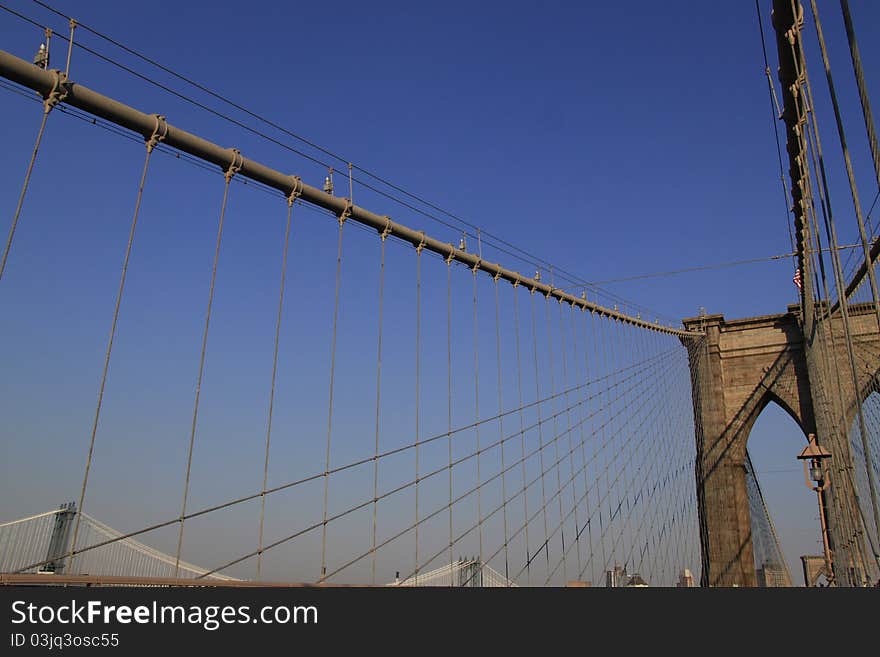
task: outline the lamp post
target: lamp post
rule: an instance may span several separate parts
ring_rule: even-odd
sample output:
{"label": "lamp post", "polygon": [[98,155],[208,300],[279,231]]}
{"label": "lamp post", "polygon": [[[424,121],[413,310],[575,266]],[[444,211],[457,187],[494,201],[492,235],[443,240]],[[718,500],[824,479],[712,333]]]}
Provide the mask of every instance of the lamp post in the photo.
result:
{"label": "lamp post", "polygon": [[807,487],[816,492],[818,501],[825,562],[825,569],[829,582],[833,581],[833,575],[830,545],[827,522],[824,491],[829,487],[829,473],[825,466],[825,461],[831,458],[831,453],[817,443],[815,434],[809,433],[808,438],[808,444],[796,458],[804,461],[804,473]]}

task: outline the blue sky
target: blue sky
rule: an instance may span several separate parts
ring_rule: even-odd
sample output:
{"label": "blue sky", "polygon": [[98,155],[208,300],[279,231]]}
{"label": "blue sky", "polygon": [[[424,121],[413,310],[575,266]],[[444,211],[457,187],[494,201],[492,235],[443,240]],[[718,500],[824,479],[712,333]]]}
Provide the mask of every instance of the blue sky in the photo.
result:
{"label": "blue sky", "polygon": [[[229,98],[560,268],[591,282],[782,254],[790,251],[757,19],[753,3],[441,3],[153,3],[145,13],[119,2],[56,2],[56,8]],[[124,140],[66,117],[52,116],[2,291],[4,307],[18,308],[4,340],[12,374],[3,381],[9,430],[28,439],[12,446],[4,492],[28,490],[21,464],[37,457],[50,462],[44,475],[59,484],[33,486],[33,506],[3,503],[4,515],[24,515],[61,502],[77,490],[111,307],[143,150]],[[209,267],[222,186],[216,175],[177,163],[155,157],[126,295],[139,302],[124,306],[112,372],[137,371],[111,380],[103,422],[125,426],[127,413],[149,423],[145,408],[163,409],[153,433],[188,427]],[[240,186],[230,198],[230,222],[223,240],[237,246],[223,260],[209,350],[207,385],[235,381],[240,387],[206,398],[205,429],[244,433],[265,423],[266,359],[271,357],[279,243],[286,208],[275,198]],[[703,309],[732,318],[780,312],[796,300],[790,258],[749,265],[602,285],[648,318],[674,323]],[[320,186],[326,169],[224,122],[75,49],[70,77],[148,112],[162,112],[173,123]],[[816,549],[814,502],[794,459],[804,437],[775,406],[757,421],[750,447],[770,505],[793,569],[798,555]],[[292,242],[291,275],[310,282],[294,288],[289,307],[325,318],[332,310],[336,224],[302,209],[296,214],[307,239]],[[823,18],[864,208],[876,192],[837,3],[821,2]],[[808,52],[841,243],[853,243],[857,234],[811,25],[807,25]],[[35,104],[5,91],[0,98],[9,127],[0,200],[10,217],[39,118]],[[880,9],[874,2],[852,2],[870,93],[879,97]],[[389,260],[390,340],[413,340],[401,308],[412,302],[412,260]],[[456,245],[461,234],[355,185],[355,202]],[[150,428],[141,424],[115,446],[121,459],[149,461],[155,487],[166,488],[162,468],[180,463],[149,441]],[[326,368],[326,339],[293,329],[281,352],[303,368]],[[40,42],[40,31],[0,11],[1,48],[28,59]],[[353,411],[341,420],[355,428],[374,404],[372,379],[343,379]],[[75,39],[178,89],[181,84],[80,30]],[[326,403],[322,381],[279,412],[290,417]],[[346,253],[351,273],[376,263],[377,253],[365,237]],[[345,357],[369,371],[376,351],[341,338]],[[348,319],[375,316],[372,296],[346,296]],[[64,31],[65,23],[33,3],[18,1],[9,6]],[[201,454],[206,463],[227,463],[248,451],[231,440],[226,448]],[[127,474],[108,465],[94,485],[124,487]],[[485,256],[532,275],[534,267],[486,247]],[[776,69],[768,2],[760,2],[772,70]],[[427,284],[442,295],[444,271],[434,264]],[[63,41],[52,40],[52,66],[63,66]],[[347,189],[343,163],[335,162],[337,193]],[[186,94],[217,105],[191,87]],[[241,394],[241,413],[227,412]],[[327,419],[314,413],[317,434]]]}

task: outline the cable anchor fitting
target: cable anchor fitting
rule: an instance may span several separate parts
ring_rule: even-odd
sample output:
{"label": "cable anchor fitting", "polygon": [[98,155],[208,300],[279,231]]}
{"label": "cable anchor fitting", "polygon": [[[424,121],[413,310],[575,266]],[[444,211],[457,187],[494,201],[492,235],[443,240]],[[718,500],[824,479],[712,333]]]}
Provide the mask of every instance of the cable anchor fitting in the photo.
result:
{"label": "cable anchor fitting", "polygon": [[291,176],[292,183],[291,191],[287,197],[287,203],[289,207],[301,196],[303,189],[303,182],[299,176]]}
{"label": "cable anchor fitting", "polygon": [[385,220],[385,225],[383,229],[380,233],[380,237],[383,242],[392,234],[392,222],[390,216],[384,216]]}
{"label": "cable anchor fitting", "polygon": [[455,254],[454,247],[451,242],[449,245],[451,248],[444,260],[446,262],[447,266],[451,266],[451,264],[455,259]]}
{"label": "cable anchor fitting", "polygon": [[230,149],[232,155],[231,162],[224,173],[227,183],[242,169],[243,163],[243,158],[239,150],[235,148]]}
{"label": "cable anchor fitting", "polygon": [[55,106],[64,101],[69,91],[70,84],[66,74],[57,69],[53,69],[49,72],[54,75],[53,86],[49,93],[44,96],[44,111],[47,115]]}
{"label": "cable anchor fitting", "polygon": [[348,216],[351,216],[353,206],[350,199],[344,199],[345,203],[344,207],[337,215],[337,219],[341,228]]}
{"label": "cable anchor fitting", "polygon": [[426,236],[424,231],[420,231],[421,237],[420,243],[416,247],[416,251],[419,256],[421,253],[424,249],[426,244]]}
{"label": "cable anchor fitting", "polygon": [[146,148],[148,153],[152,152],[160,142],[164,141],[167,135],[168,127],[165,116],[157,114],[152,114],[153,118],[155,119],[156,125],[151,135],[146,140]]}

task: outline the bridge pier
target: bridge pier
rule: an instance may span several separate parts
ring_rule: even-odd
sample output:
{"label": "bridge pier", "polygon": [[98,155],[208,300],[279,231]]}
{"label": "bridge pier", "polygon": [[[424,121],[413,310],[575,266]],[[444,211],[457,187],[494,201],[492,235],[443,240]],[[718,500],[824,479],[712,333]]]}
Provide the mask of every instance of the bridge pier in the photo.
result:
{"label": "bridge pier", "polygon": [[702,345],[692,360],[694,394],[698,444],[696,469],[703,555],[703,586],[756,586],[756,580],[745,466],[747,440],[754,422],[769,402],[774,401],[788,412],[805,433],[816,432],[800,328],[796,315],[791,313],[729,321],[719,314],[684,319],[685,327],[706,332]]}
{"label": "bridge pier", "polygon": [[[844,478],[854,469],[848,435],[858,409],[872,389],[880,364],[880,341],[873,304],[862,304],[849,307],[854,341],[861,344],[856,387],[852,385],[844,344],[826,345],[821,358],[816,358],[811,382],[798,305],[790,306],[787,313],[727,321],[722,315],[704,315],[683,320],[686,328],[706,333],[691,360],[697,447],[696,477],[703,557],[703,586],[756,586],[756,578],[745,470],[746,446],[754,422],[770,401],[775,402],[788,413],[806,435],[814,432],[831,450],[834,494],[845,496],[845,502],[859,504]],[[852,528],[831,522],[832,541],[840,546],[852,544]],[[830,330],[841,337],[840,316],[819,323],[819,337],[812,339],[814,349]],[[861,548],[855,547],[837,565],[849,569],[852,558]]]}

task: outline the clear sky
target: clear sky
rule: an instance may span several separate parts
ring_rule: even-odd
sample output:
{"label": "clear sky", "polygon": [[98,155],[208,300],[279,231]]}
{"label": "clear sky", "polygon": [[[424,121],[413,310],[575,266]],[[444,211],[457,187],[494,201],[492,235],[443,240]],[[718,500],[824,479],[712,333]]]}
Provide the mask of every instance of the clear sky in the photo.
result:
{"label": "clear sky", "polygon": [[[542,259],[630,302],[632,311],[673,324],[704,309],[731,318],[780,312],[797,299],[789,257],[721,269],[612,282],[640,275],[786,254],[791,251],[755,3],[631,2],[383,3],[157,2],[136,9],[130,3],[53,1],[54,6],[126,45]],[[0,410],[9,417],[0,509],[3,519],[34,513],[76,496],[117,275],[143,150],[104,131],[53,114],[0,296],[4,308],[17,308],[2,338],[12,376],[3,376]],[[110,387],[104,422],[125,424],[126,411],[156,404],[166,421],[182,434],[188,425],[215,225],[222,187],[217,177],[188,167],[185,176],[166,161],[157,164],[144,205],[146,227],[138,238],[128,293],[143,303],[124,308],[114,367],[139,362],[138,385]],[[286,208],[278,200],[252,190],[230,200],[230,211],[251,216],[251,222],[231,222],[224,239],[239,246],[223,264],[221,293],[246,300],[232,311],[219,304],[209,350],[228,356],[212,375],[261,392],[251,411],[207,419],[232,432],[265,425],[266,366],[273,338],[272,309],[277,302],[277,248]],[[320,186],[327,169],[231,125],[76,49],[70,77],[140,109],[165,114],[170,122]],[[814,500],[794,459],[804,438],[783,412],[772,407],[757,422],[749,446],[796,581],[801,582],[798,555],[818,550]],[[301,211],[306,238],[292,246],[293,273],[311,281],[290,303],[324,318],[332,310],[336,227],[318,214]],[[865,210],[876,192],[837,2],[819,2]],[[39,118],[35,103],[0,89],[5,136],[0,199],[6,221],[11,217]],[[812,27],[807,20],[807,47],[841,244],[854,243],[857,233]],[[851,2],[871,97],[880,99],[880,5],[864,0]],[[355,185],[355,202],[446,241],[458,244],[460,229],[453,230]],[[29,60],[42,38],[38,29],[0,11],[0,47]],[[75,39],[215,107],[208,97],[80,30]],[[164,457],[151,450],[150,428],[140,424],[118,446],[127,460],[151,457],[159,490]],[[293,335],[280,354],[326,365],[327,347]],[[65,33],[65,22],[32,2],[3,3]],[[485,256],[531,276],[536,267],[486,247]],[[775,82],[775,47],[767,0],[759,2]],[[296,402],[308,407],[325,403],[322,381]],[[354,297],[347,312],[373,319],[376,307]],[[409,264],[391,263],[392,286],[413,275]],[[348,194],[344,163],[334,162],[337,193]],[[94,484],[124,486],[128,474],[118,469]],[[353,262],[375,263],[376,252],[365,247],[351,251]],[[51,41],[52,66],[63,66],[65,42]],[[347,354],[369,369],[375,356],[372,348]],[[233,448],[201,455],[220,463],[236,457]],[[137,349],[149,336],[160,346],[146,356]],[[302,143],[296,147],[323,161],[327,157]],[[34,399],[57,399],[50,414]],[[26,472],[36,460],[47,465],[41,474]],[[34,495],[27,502],[12,496],[23,489]],[[213,402],[229,406],[236,398],[222,395]],[[26,486],[44,477],[57,485]],[[374,403],[370,386],[363,407]]]}

